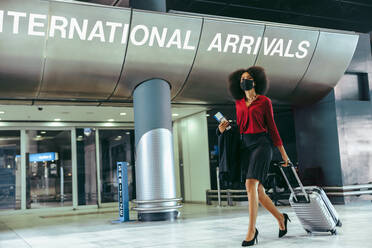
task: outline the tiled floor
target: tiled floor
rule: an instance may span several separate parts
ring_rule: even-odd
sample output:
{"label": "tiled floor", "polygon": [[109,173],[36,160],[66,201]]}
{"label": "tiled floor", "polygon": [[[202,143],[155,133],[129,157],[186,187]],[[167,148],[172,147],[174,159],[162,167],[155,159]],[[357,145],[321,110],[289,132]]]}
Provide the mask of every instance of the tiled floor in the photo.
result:
{"label": "tiled floor", "polygon": [[[61,248],[79,247],[86,248],[105,247],[109,248],[122,247],[126,248],[145,247],[161,248],[168,247],[198,248],[211,247],[240,247],[247,229],[248,213],[246,206],[230,207],[219,208],[212,206],[193,204],[186,204],[182,211],[182,216],[175,222],[162,222],[140,223],[135,221],[123,224],[111,224],[111,220],[116,219],[116,214],[111,209],[91,210],[81,210],[73,212],[48,212],[17,215],[0,215],[0,248],[21,248],[25,247],[42,248]],[[264,209],[260,207],[257,227],[260,231],[258,247],[282,248],[286,247],[305,247],[328,248],[345,247],[372,248],[372,201],[355,202],[345,206],[341,205],[335,206],[338,211],[343,223],[342,227],[338,229],[338,235],[334,236],[327,234],[307,235],[292,210],[288,207],[280,207],[280,211],[288,213],[292,220],[289,226],[289,232],[285,238],[277,239],[278,227],[273,217]],[[131,213],[133,219],[135,213]]]}

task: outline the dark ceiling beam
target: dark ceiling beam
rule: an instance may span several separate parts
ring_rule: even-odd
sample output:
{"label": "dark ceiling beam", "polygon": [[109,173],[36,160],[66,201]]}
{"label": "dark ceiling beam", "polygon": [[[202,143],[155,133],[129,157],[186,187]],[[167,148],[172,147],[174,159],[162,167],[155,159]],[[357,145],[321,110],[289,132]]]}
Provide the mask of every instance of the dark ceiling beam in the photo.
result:
{"label": "dark ceiling beam", "polygon": [[353,5],[357,6],[364,7],[372,8],[372,4],[361,3],[359,2],[342,0],[332,0],[335,2],[339,2],[345,4]]}
{"label": "dark ceiling beam", "polygon": [[[256,7],[238,4],[231,4],[228,6],[232,7],[241,8],[251,9],[269,12],[277,13],[288,14],[296,16],[301,16],[313,18],[328,20],[336,21],[344,23],[356,24],[363,25],[367,26],[364,22],[349,20],[338,18],[322,16],[309,14],[305,13],[299,13],[294,11],[282,10],[272,9],[260,7]],[[209,0],[193,0],[196,2],[202,3],[206,3],[218,5],[225,5],[226,3],[217,2]]]}

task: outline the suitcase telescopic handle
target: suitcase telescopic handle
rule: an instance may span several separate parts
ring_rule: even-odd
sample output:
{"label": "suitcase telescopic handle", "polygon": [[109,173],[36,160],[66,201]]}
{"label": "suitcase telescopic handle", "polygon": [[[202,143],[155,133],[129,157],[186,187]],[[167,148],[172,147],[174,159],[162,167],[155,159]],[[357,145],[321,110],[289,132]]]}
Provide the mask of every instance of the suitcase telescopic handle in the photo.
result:
{"label": "suitcase telescopic handle", "polygon": [[[296,171],[292,163],[292,162],[289,161],[288,166],[289,167],[291,168],[292,172],[294,175],[307,201],[309,202],[309,198],[301,181],[298,176]],[[298,201],[296,195],[296,194],[285,173],[282,165],[286,163],[283,161],[278,164],[280,164],[279,167],[288,186],[289,186],[291,193],[293,193],[293,195],[296,201]]]}

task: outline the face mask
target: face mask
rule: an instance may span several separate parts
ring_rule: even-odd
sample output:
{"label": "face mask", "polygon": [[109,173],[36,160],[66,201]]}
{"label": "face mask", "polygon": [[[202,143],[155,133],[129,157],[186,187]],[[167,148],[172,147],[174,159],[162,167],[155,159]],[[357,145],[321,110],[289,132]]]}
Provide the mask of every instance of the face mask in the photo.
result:
{"label": "face mask", "polygon": [[255,81],[248,79],[243,79],[243,80],[240,85],[242,89],[242,90],[247,91],[252,89],[253,87],[253,82]]}

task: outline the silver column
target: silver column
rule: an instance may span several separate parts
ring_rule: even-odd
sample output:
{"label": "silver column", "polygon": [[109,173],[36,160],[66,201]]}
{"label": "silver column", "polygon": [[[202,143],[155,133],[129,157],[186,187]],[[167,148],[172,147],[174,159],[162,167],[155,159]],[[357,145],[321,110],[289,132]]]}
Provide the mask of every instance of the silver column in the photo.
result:
{"label": "silver column", "polygon": [[136,160],[135,168],[136,172],[136,193],[137,199],[133,201],[136,205],[133,209],[138,212],[138,220],[143,221],[166,220],[177,218],[178,213],[178,208],[182,206],[177,203],[181,199],[176,199],[176,191],[173,150],[172,126],[170,96],[170,86],[166,81],[159,79],[151,79],[140,84],[134,91],[133,97],[134,107],[135,130]]}

